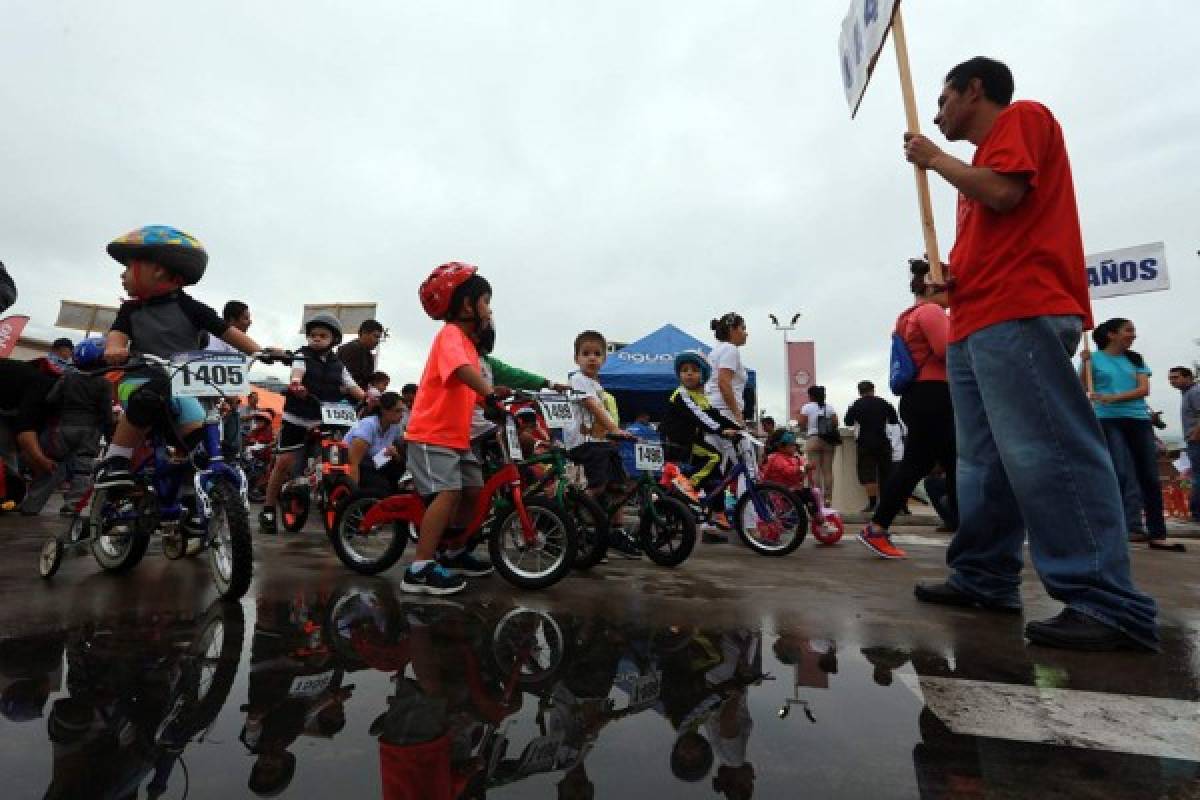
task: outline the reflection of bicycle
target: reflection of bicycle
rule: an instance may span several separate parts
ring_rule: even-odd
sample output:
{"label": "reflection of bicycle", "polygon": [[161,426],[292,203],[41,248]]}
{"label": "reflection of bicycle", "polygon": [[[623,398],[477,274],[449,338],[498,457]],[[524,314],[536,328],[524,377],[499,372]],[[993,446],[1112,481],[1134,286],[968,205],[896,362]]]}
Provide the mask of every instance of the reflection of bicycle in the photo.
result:
{"label": "reflection of bicycle", "polygon": [[353,406],[346,403],[322,403],[322,423],[309,430],[305,450],[309,455],[302,475],[284,484],[279,493],[280,520],[286,531],[295,532],[302,530],[314,504],[321,515],[326,532],[332,533],[338,512],[354,493],[355,487],[349,476],[348,446],[341,439],[357,420]]}
{"label": "reflection of bicycle", "polygon": [[[722,511],[726,490],[735,490],[741,480],[745,487],[734,508],[732,523],[739,536],[746,545],[761,555],[782,556],[794,551],[804,540],[808,518],[803,506],[788,488],[776,483],[755,479],[756,470],[747,462],[748,456],[735,440],[736,462],[721,481],[699,503],[693,503],[693,509],[702,520],[711,521],[713,512]],[[679,465],[684,475],[693,470],[687,465]],[[762,446],[746,434],[738,435],[756,445]]]}
{"label": "reflection of bicycle", "polygon": [[[128,798],[137,796],[144,783],[147,798],[157,798],[166,793],[187,744],[205,737],[227,699],[238,668],[245,628],[243,612],[239,603],[217,601],[198,622],[161,622],[152,630],[99,629],[86,632],[68,645],[68,695],[55,700],[48,721],[49,738],[55,747],[55,758],[68,757],[70,768],[56,768],[46,797]],[[187,764],[183,766],[184,786],[171,792],[171,796],[187,796]],[[93,768],[80,768],[81,756]]]}
{"label": "reflection of bicycle", "polygon": [[[574,527],[551,500],[525,496],[520,472],[514,461],[521,451],[515,423],[511,414],[495,409],[504,414],[504,423],[495,434],[501,460],[495,473],[484,482],[471,520],[460,535],[443,537],[441,545],[448,549],[464,548],[486,539],[493,567],[508,581],[521,589],[541,589],[555,584],[567,574],[575,560],[576,540]],[[362,574],[376,574],[394,565],[404,550],[410,529],[419,529],[425,509],[421,498],[414,492],[401,492],[384,498],[362,497],[351,500],[339,513],[332,540],[339,558],[350,568]]]}
{"label": "reflection of bicycle", "polygon": [[[143,447],[134,457],[132,489],[89,489],[74,510],[66,532],[44,543],[38,565],[43,578],[54,576],[66,553],[77,554],[89,545],[97,562],[108,572],[126,572],[141,562],[153,534],[162,533],[164,554],[175,559],[207,548],[210,568],[220,597],[231,600],[242,596],[250,584],[254,565],[246,499],[246,480],[240,468],[225,461],[221,447],[221,420],[213,403],[205,416],[202,444],[190,452],[175,433],[165,404]],[[121,366],[100,371],[166,370],[174,385],[197,397],[226,397],[222,386],[244,387],[248,366],[240,355],[198,353],[168,361],[148,354]],[[272,355],[257,352],[251,359],[270,363]]]}

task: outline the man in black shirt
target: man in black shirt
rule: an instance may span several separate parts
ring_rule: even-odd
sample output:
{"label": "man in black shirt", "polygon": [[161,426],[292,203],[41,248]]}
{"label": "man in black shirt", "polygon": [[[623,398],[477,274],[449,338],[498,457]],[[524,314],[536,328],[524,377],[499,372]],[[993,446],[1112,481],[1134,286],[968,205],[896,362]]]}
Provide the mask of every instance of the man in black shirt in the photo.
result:
{"label": "man in black shirt", "polygon": [[858,425],[857,444],[857,475],[867,494],[868,504],[863,513],[873,512],[878,502],[879,486],[887,479],[892,460],[892,451],[886,428],[887,424],[898,424],[899,420],[894,407],[887,401],[875,395],[873,382],[863,381],[858,384],[859,398],[850,407],[845,417],[846,425]]}
{"label": "man in black shirt", "polygon": [[10,467],[15,467],[18,449],[25,464],[40,475],[55,469],[55,463],[44,454],[39,442],[39,435],[54,410],[46,398],[56,381],[32,363],[10,359],[0,359],[0,455]]}
{"label": "man in black shirt", "polygon": [[363,391],[367,390],[370,377],[376,370],[374,351],[383,339],[386,332],[380,322],[369,318],[360,325],[357,338],[341,346],[337,352],[338,358],[347,369],[354,380]]}

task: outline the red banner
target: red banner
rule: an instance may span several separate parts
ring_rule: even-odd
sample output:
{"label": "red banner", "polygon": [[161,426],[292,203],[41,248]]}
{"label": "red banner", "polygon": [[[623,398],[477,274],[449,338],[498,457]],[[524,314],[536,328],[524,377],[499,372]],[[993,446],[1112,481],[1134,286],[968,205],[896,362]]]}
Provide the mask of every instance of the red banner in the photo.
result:
{"label": "red banner", "polygon": [[801,408],[808,400],[807,389],[816,384],[815,359],[815,343],[811,341],[787,342],[787,370],[789,406],[787,419],[797,419]]}
{"label": "red banner", "polygon": [[30,317],[21,315],[14,315],[0,320],[0,357],[7,358],[13,351]]}

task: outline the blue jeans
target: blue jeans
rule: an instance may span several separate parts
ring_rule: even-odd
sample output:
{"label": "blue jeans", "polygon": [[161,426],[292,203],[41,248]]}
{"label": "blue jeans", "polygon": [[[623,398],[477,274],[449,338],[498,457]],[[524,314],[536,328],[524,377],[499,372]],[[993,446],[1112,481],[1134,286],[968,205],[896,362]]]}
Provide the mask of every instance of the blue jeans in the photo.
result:
{"label": "blue jeans", "polygon": [[1151,421],[1128,418],[1101,418],[1100,422],[1120,485],[1127,530],[1149,533],[1152,538],[1166,538],[1161,486],[1158,475],[1158,453]]}
{"label": "blue jeans", "polygon": [[999,322],[948,347],[948,369],[958,442],[957,482],[960,523],[947,554],[952,587],[995,604],[1018,607],[1023,544],[1028,532],[1032,560],[1049,595],[1077,611],[1124,632],[1143,644],[1157,648],[1156,603],[1133,585],[1119,485],[1100,428],[1070,360],[1082,334],[1079,317],[1051,316]]}
{"label": "blue jeans", "polygon": [[1189,506],[1191,516],[1194,521],[1200,522],[1200,442],[1187,442],[1187,450],[1192,472]]}

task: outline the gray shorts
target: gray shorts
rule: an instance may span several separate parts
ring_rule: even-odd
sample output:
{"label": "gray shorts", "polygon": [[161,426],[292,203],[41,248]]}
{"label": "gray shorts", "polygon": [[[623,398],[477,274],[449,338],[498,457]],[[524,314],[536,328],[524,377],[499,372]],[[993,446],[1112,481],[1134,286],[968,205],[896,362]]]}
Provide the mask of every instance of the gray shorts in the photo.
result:
{"label": "gray shorts", "polygon": [[477,456],[472,449],[461,450],[435,445],[409,441],[407,445],[407,465],[413,477],[417,492],[424,496],[450,491],[483,486],[482,468]]}

